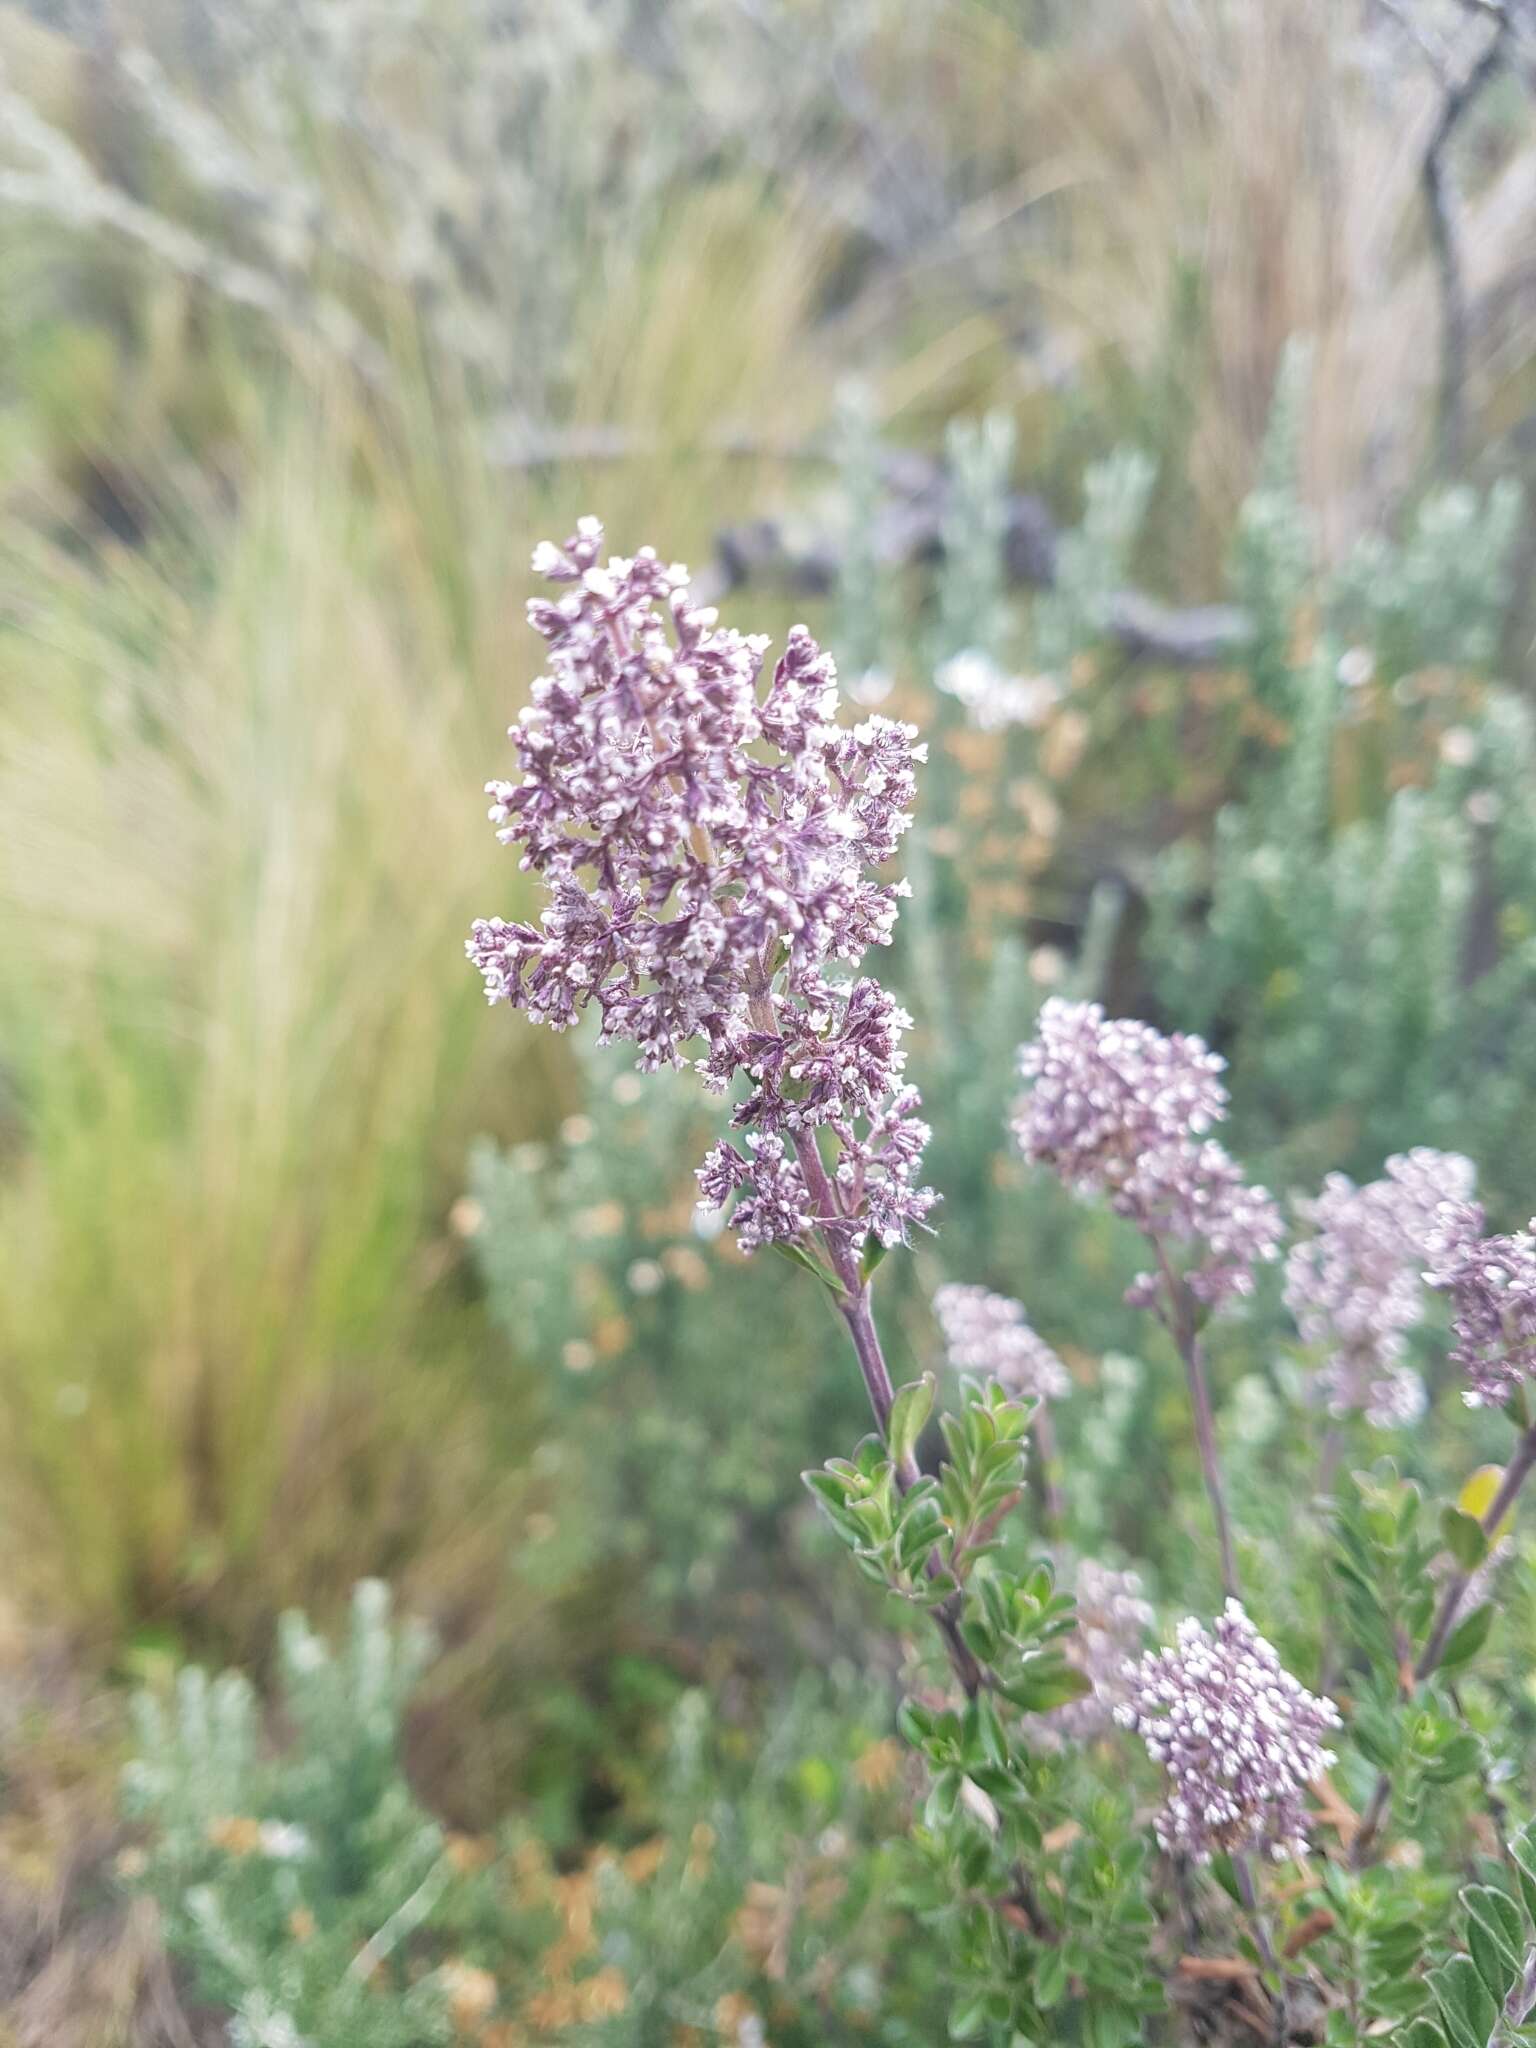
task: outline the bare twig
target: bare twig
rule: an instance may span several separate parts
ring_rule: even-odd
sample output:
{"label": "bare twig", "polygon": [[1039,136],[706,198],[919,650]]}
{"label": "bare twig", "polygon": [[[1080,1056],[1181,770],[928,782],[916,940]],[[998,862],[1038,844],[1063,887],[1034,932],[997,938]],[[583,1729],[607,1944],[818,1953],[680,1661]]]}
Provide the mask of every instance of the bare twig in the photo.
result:
{"label": "bare twig", "polygon": [[1384,12],[1400,25],[1426,57],[1443,91],[1440,108],[1425,148],[1420,173],[1441,304],[1438,449],[1439,467],[1447,475],[1459,474],[1465,460],[1467,433],[1467,380],[1470,333],[1469,308],[1448,153],[1455,134],[1480,95],[1505,64],[1510,54],[1514,24],[1507,0],[1462,0],[1468,11],[1487,16],[1493,26],[1472,62],[1458,72],[1449,53],[1401,0],[1377,0]]}

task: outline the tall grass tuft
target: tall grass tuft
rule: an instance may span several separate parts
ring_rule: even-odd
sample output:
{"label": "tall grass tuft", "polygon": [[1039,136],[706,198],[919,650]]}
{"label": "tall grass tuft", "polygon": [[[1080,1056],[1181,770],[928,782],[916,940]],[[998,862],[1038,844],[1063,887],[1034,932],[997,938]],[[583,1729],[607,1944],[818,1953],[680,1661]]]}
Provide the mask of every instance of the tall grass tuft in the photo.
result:
{"label": "tall grass tuft", "polygon": [[495,847],[464,806],[490,715],[481,687],[511,616],[486,595],[472,655],[420,558],[419,539],[352,488],[321,413],[274,417],[272,451],[235,512],[199,505],[202,532],[150,554],[79,555],[11,535],[0,649],[0,889],[7,968],[0,994],[8,1117],[0,1215],[0,1335],[6,1516],[24,1528],[35,1583],[87,1624],[184,1617],[216,1600],[226,1629],[322,1577],[432,1548],[449,1510],[500,1490],[472,1417],[483,1397],[432,1241],[468,1134],[517,1117],[517,1051],[501,1046],[494,1092],[480,1058],[478,999],[457,942],[470,905],[493,881]]}

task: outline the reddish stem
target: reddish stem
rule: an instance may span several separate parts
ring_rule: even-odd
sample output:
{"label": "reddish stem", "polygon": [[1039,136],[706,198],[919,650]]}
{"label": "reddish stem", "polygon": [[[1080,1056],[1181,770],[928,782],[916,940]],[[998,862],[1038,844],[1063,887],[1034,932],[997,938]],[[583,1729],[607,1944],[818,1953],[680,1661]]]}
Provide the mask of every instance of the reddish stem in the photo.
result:
{"label": "reddish stem", "polygon": [[1174,1272],[1159,1238],[1151,1237],[1168,1301],[1166,1323],[1185,1368],[1194,1419],[1196,1440],[1205,1484],[1217,1532],[1224,1592],[1231,1599],[1241,1598],[1232,1534],[1220,1466],[1203,1349],[1196,1329],[1193,1302],[1186,1282]]}

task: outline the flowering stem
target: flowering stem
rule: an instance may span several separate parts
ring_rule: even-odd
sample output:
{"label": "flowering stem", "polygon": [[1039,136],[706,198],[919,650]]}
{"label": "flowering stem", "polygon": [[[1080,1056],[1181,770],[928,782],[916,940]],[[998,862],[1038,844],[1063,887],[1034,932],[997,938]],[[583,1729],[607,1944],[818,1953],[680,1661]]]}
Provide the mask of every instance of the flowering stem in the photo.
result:
{"label": "flowering stem", "polygon": [[1041,1400],[1036,1409],[1032,1427],[1038,1454],[1035,1463],[1040,1485],[1040,1506],[1046,1535],[1053,1538],[1058,1532],[1065,1511],[1057,1471],[1057,1445],[1048,1400]]}
{"label": "flowering stem", "polygon": [[[859,1258],[842,1233],[826,1228],[818,1234],[843,1289],[837,1305],[850,1337],[872,1410],[882,1436],[886,1436],[895,1393],[873,1315],[870,1283],[860,1270]],[[976,1698],[985,1685],[980,1666],[961,1635],[954,1602],[932,1610],[945,1641],[951,1667],[968,1698]],[[836,1214],[836,1193],[812,1133],[796,1133],[795,1150],[805,1182],[820,1215]],[[897,1480],[904,1492],[921,1476],[914,1456],[908,1451],[897,1465]],[[929,1572],[938,1570],[937,1559],[929,1558]]]}
{"label": "flowering stem", "polygon": [[[873,1315],[869,1281],[861,1269],[860,1258],[846,1231],[835,1227],[842,1213],[835,1183],[820,1153],[814,1131],[802,1128],[794,1133],[793,1147],[806,1189],[820,1225],[816,1232],[840,1287],[837,1307],[848,1331],[875,1420],[883,1438],[887,1436],[895,1392]],[[958,1597],[933,1610],[939,1629],[944,1636],[951,1666],[968,1699],[977,1697],[985,1685],[980,1666],[959,1632]],[[779,1031],[770,976],[763,966],[748,993],[749,1014],[755,1028],[775,1037]],[[908,1451],[897,1465],[897,1480],[904,1492],[921,1476],[914,1456]],[[937,1558],[929,1558],[929,1573],[938,1571]]]}
{"label": "flowering stem", "polygon": [[[1326,1502],[1331,1498],[1346,1448],[1345,1432],[1339,1420],[1332,1420],[1327,1427],[1320,1455],[1316,1491],[1319,1501]],[[1332,1691],[1338,1655],[1335,1603],[1331,1587],[1325,1586],[1323,1594],[1322,1631],[1319,1665],[1319,1690],[1326,1694]]]}
{"label": "flowering stem", "polygon": [[[868,1282],[860,1272],[858,1257],[842,1232],[824,1225],[817,1233],[842,1290],[838,1305],[854,1348],[872,1410],[883,1437],[886,1432],[895,1395],[870,1307]],[[836,1189],[811,1130],[801,1129],[794,1133],[793,1149],[817,1216],[829,1224],[839,1213]],[[749,994],[749,1012],[754,1028],[772,1038],[781,1030],[767,973]],[[914,1460],[905,1461],[910,1468],[899,1473],[904,1488],[919,1476]]]}
{"label": "flowering stem", "polygon": [[1232,1536],[1219,1460],[1203,1350],[1196,1328],[1193,1304],[1187,1285],[1174,1271],[1158,1237],[1151,1237],[1168,1300],[1168,1309],[1164,1320],[1183,1362],[1191,1399],[1197,1445],[1218,1539],[1224,1594],[1233,1599],[1241,1597]]}
{"label": "flowering stem", "polygon": [[1220,1552],[1223,1589],[1228,1597],[1240,1598],[1240,1590],[1232,1537],[1215,1438],[1213,1418],[1201,1344],[1193,1335],[1181,1349],[1186,1369],[1194,1415],[1196,1435],[1205,1483],[1216,1527]]}
{"label": "flowering stem", "polygon": [[[886,1435],[894,1396],[893,1388],[873,1317],[869,1284],[860,1280],[855,1291],[846,1292],[839,1304],[839,1310],[849,1332],[871,1406],[882,1435]],[[904,1489],[920,1476],[915,1460],[909,1452],[897,1470]]]}
{"label": "flowering stem", "polygon": [[[857,1261],[844,1255],[852,1269],[852,1286],[845,1280],[846,1293],[838,1306],[851,1338],[872,1407],[883,1437],[887,1432],[893,1399],[892,1384],[873,1317],[869,1282],[858,1274]],[[931,1611],[945,1640],[951,1667],[968,1698],[975,1699],[985,1687],[980,1665],[959,1632],[958,1596]],[[915,1483],[921,1473],[910,1451],[897,1466],[897,1479],[903,1491]],[[929,1573],[938,1571],[937,1558],[929,1558]],[[836,1259],[836,1247],[829,1242],[827,1251]]]}
{"label": "flowering stem", "polygon": [[[1491,1539],[1509,1512],[1536,1462],[1536,1427],[1528,1427],[1522,1434],[1495,1496],[1479,1522],[1485,1537]],[[1412,1673],[1416,1685],[1425,1682],[1438,1667],[1454,1627],[1462,1600],[1472,1575],[1470,1571],[1458,1571],[1447,1584],[1431,1633]],[[1352,1847],[1352,1867],[1361,1868],[1368,1858],[1386,1813],[1391,1793],[1390,1775],[1381,1771]]]}
{"label": "flowering stem", "polygon": [[1286,1993],[1283,1970],[1273,1944],[1267,1921],[1259,1902],[1251,1855],[1246,1850],[1233,1853],[1232,1860],[1238,1891],[1253,1927],[1257,1946],[1266,1970],[1274,1980],[1276,1989],[1275,2041],[1283,2045],[1289,2033]]}

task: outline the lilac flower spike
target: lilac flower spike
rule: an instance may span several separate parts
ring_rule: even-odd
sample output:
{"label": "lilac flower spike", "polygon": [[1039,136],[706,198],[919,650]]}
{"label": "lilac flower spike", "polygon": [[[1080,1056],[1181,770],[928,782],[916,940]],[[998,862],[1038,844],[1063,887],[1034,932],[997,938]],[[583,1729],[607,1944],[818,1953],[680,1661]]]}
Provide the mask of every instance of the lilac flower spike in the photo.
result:
{"label": "lilac flower spike", "polygon": [[[706,1206],[733,1201],[742,1247],[795,1240],[814,1230],[849,1248],[871,1233],[887,1246],[902,1241],[936,1199],[917,1177],[926,1131],[903,1075],[902,1035],[911,1022],[873,978],[831,978],[835,965],[856,968],[869,946],[888,943],[904,884],[876,877],[910,823],[916,765],[926,757],[912,727],[875,715],[851,729],[839,724],[835,668],[803,626],[793,628],[766,691],[760,687],[767,640],[717,627],[715,611],[693,606],[684,568],[664,566],[651,550],[601,563],[602,526],[586,518],[562,548],[541,544],[533,565],[564,593],[529,603],[529,620],[549,644],[548,665],[512,732],[522,778],[487,784],[499,837],[522,848],[521,866],[542,876],[550,899],[538,923],[477,920],[467,946],[492,1002],[504,1001],[561,1030],[595,1003],[605,1041],[632,1040],[642,1069],[693,1064],[716,1092],[744,1077],[749,1091],[732,1116],[747,1146],[716,1145],[698,1173]],[[829,1170],[817,1145],[824,1130],[833,1151]]]}
{"label": "lilac flower spike", "polygon": [[[1050,1166],[1075,1193],[1106,1195],[1114,1208],[1153,1238],[1201,1246],[1201,1254],[1186,1276],[1191,1293],[1212,1308],[1251,1291],[1253,1263],[1277,1257],[1281,1234],[1280,1212],[1265,1189],[1247,1184],[1238,1166],[1207,1131],[1226,1114],[1227,1092],[1218,1077],[1225,1063],[1195,1035],[1163,1035],[1140,1020],[1108,1020],[1100,1005],[1051,998],[1041,1008],[1037,1038],[1019,1050],[1020,1073],[1032,1084],[1013,1120],[1013,1132],[1026,1159]],[[1146,1275],[1130,1291],[1134,1302],[1149,1304],[1157,1283]]]}
{"label": "lilac flower spike", "polygon": [[949,1283],[937,1289],[931,1302],[942,1331],[950,1364],[960,1372],[998,1381],[1006,1390],[1034,1399],[1058,1399],[1070,1392],[1071,1379],[1061,1359],[1030,1326],[1021,1303],[978,1286]]}
{"label": "lilac flower spike", "polygon": [[1388,1159],[1383,1179],[1358,1187],[1343,1173],[1329,1174],[1318,1197],[1297,1204],[1299,1213],[1315,1226],[1315,1235],[1294,1245],[1287,1260],[1285,1300],[1304,1342],[1326,1353],[1317,1378],[1321,1397],[1335,1418],[1359,1410],[1377,1427],[1403,1426],[1422,1415],[1426,1399],[1420,1376],[1403,1362],[1407,1333],[1421,1321],[1425,1308],[1424,1270],[1447,1220],[1469,1205],[1476,1173],[1470,1161],[1459,1155],[1418,1148]]}
{"label": "lilac flower spike", "polygon": [[1141,1736],[1150,1755],[1168,1774],[1167,1800],[1154,1825],[1164,1849],[1206,1861],[1217,1851],[1257,1849],[1279,1861],[1305,1854],[1308,1819],[1303,1793],[1335,1760],[1323,1739],[1341,1720],[1333,1701],[1313,1695],[1281,1667],[1275,1648],[1257,1633],[1239,1602],[1229,1599],[1212,1635],[1193,1617],[1180,1623],[1175,1647],[1150,1654],[1129,1669],[1130,1697],[1117,1711],[1117,1720]]}

